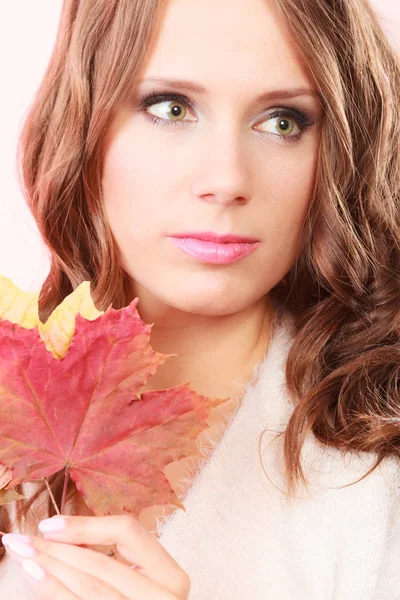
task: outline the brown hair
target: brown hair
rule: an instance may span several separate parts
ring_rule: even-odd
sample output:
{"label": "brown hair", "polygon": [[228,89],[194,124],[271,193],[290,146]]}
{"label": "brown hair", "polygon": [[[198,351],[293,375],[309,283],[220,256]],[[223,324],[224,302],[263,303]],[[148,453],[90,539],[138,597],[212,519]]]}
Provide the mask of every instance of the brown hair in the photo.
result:
{"label": "brown hair", "polygon": [[[307,433],[311,431],[323,444],[345,450],[377,452],[377,464],[388,454],[400,454],[399,399],[400,364],[399,323],[400,224],[399,217],[400,151],[400,64],[367,0],[275,0],[314,78],[325,114],[320,141],[318,173],[312,202],[303,232],[304,252],[285,278],[269,294],[295,316],[295,334],[286,365],[287,387],[296,404],[285,432],[284,456],[289,495],[293,494],[297,482],[306,480],[299,455]],[[64,0],[56,43],[49,66],[26,119],[20,139],[18,158],[21,165],[23,192],[52,258],[50,272],[43,286],[39,301],[41,321],[45,322],[54,308],[84,280],[90,280],[94,302],[100,310],[125,307],[129,302],[128,277],[120,266],[117,249],[102,208],[101,169],[109,128],[119,106],[128,99],[165,4],[157,0]]]}

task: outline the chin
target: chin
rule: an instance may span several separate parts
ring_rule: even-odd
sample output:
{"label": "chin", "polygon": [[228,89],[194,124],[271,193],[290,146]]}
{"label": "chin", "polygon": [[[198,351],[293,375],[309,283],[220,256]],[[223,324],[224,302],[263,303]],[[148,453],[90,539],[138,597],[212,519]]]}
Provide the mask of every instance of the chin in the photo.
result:
{"label": "chin", "polygon": [[167,270],[154,272],[148,281],[148,276],[134,278],[130,275],[134,281],[132,298],[139,296],[138,312],[143,313],[151,319],[154,315],[163,315],[168,319],[168,313],[175,310],[190,314],[209,316],[222,316],[237,313],[244,310],[259,300],[266,292],[258,289],[255,281],[253,287],[247,276],[245,281],[238,282],[238,277],[231,274],[217,274],[188,272],[182,273],[173,268],[171,272]]}
{"label": "chin", "polygon": [[221,316],[236,313],[245,309],[255,301],[247,294],[240,293],[240,289],[233,292],[225,291],[212,292],[213,290],[205,288],[201,288],[186,290],[182,289],[180,294],[176,295],[176,287],[174,293],[168,294],[165,299],[170,306],[187,313],[198,314],[206,316]]}

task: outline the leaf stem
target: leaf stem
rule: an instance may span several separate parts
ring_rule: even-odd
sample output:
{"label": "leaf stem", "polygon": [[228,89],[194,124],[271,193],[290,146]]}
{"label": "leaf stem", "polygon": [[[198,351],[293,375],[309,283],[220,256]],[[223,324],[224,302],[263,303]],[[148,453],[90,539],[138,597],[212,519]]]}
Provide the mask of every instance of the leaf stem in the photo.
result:
{"label": "leaf stem", "polygon": [[46,477],[44,477],[44,480],[48,491],[52,502],[54,507],[57,514],[58,515],[60,515],[60,512],[56,502],[50,486]]}
{"label": "leaf stem", "polygon": [[61,514],[64,514],[65,504],[67,491],[69,478],[69,467],[67,466],[65,470],[64,483],[61,505]]}

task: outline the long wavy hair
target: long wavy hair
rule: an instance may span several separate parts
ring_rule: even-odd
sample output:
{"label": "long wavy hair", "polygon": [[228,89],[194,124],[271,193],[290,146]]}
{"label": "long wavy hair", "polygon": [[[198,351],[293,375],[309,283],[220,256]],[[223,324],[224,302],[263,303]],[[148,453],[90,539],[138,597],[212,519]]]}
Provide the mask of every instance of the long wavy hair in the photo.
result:
{"label": "long wavy hair", "polygon": [[[287,389],[294,399],[294,409],[284,435],[284,467],[290,496],[298,482],[306,482],[300,451],[309,431],[323,444],[340,449],[377,453],[376,467],[385,456],[400,454],[400,304],[399,295],[400,263],[400,64],[368,0],[273,0],[289,26],[300,51],[313,76],[324,111],[320,142],[318,171],[312,203],[302,234],[304,251],[286,277],[270,292],[270,297],[285,305],[295,318],[295,333],[286,364]],[[93,299],[99,310],[125,307],[129,302],[129,278],[120,265],[116,245],[107,222],[102,202],[101,172],[110,126],[119,107],[127,101],[166,5],[160,0],[64,0],[56,41],[49,65],[25,120],[19,142],[17,159],[23,193],[51,255],[51,267],[39,299],[39,316],[44,323],[55,307],[84,280],[90,280]],[[49,479],[56,496],[60,498],[60,473]],[[4,530],[11,527],[8,511],[2,508],[0,527]],[[40,488],[23,510],[17,509],[19,519],[42,492]]]}

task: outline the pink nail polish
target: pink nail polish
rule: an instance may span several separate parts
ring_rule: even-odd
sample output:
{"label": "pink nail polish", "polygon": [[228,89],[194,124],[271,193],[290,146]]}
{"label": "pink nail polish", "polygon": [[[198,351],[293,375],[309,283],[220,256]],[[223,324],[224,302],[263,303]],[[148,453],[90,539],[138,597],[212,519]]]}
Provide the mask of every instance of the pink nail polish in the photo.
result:
{"label": "pink nail polish", "polygon": [[30,544],[32,540],[30,536],[12,533],[13,534],[6,534],[2,536],[2,541],[5,546],[9,541],[19,541],[28,544]]}
{"label": "pink nail polish", "polygon": [[41,521],[38,526],[41,532],[46,533],[59,533],[65,530],[66,526],[66,521],[64,517],[60,516],[56,516],[52,518],[46,519]]}
{"label": "pink nail polish", "polygon": [[35,549],[31,546],[16,539],[10,539],[6,540],[3,540],[3,544],[5,545],[6,549],[14,553],[23,558],[32,558],[35,554]]}
{"label": "pink nail polish", "polygon": [[45,573],[43,569],[36,563],[30,560],[24,560],[22,564],[22,566],[25,571],[28,575],[29,577],[35,581],[39,581],[43,579],[45,577]]}

